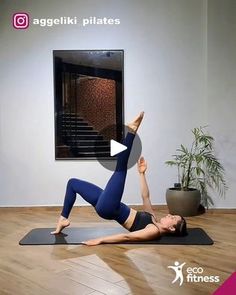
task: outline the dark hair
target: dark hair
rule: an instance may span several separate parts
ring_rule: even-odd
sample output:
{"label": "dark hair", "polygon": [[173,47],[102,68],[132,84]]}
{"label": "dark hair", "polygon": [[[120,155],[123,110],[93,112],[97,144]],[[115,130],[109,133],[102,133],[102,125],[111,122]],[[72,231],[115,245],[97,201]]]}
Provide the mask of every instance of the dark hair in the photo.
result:
{"label": "dark hair", "polygon": [[177,225],[173,227],[175,227],[175,232],[173,233],[177,236],[183,236],[187,235],[187,228],[186,219],[185,221],[184,217],[180,216],[181,218],[181,220],[176,224]]}

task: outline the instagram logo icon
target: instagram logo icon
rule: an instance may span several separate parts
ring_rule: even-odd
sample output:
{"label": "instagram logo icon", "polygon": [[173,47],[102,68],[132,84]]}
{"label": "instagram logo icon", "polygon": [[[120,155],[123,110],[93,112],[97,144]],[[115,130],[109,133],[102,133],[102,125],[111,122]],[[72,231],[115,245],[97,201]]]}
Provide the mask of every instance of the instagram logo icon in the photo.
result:
{"label": "instagram logo icon", "polygon": [[29,24],[29,15],[26,13],[15,13],[13,16],[13,27],[16,29],[24,29],[28,28]]}

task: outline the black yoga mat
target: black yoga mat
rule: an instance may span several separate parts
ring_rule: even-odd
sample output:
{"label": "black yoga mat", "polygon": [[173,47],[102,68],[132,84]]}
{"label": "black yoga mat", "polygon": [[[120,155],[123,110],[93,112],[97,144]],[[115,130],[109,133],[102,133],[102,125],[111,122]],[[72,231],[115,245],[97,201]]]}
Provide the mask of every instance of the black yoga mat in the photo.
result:
{"label": "black yoga mat", "polygon": [[[81,242],[99,237],[115,234],[129,232],[124,229],[119,227],[86,227],[72,228],[74,227],[64,229],[63,232],[57,235],[51,235],[50,232],[56,229],[52,228],[41,228],[33,229],[20,240],[19,245],[44,245],[67,244],[81,244]],[[122,242],[117,243],[119,244],[159,244],[182,245],[211,245],[215,242],[208,236],[204,230],[200,228],[188,228],[188,234],[183,237],[177,237],[169,235],[167,236],[163,236],[155,240],[150,241]]]}

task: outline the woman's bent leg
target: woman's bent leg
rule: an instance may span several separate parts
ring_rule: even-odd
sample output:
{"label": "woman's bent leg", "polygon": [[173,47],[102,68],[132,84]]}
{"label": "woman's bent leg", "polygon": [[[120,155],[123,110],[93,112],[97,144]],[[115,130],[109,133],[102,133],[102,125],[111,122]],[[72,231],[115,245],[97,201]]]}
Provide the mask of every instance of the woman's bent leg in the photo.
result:
{"label": "woman's bent leg", "polygon": [[63,217],[68,218],[68,217],[75,202],[77,193],[81,195],[82,198],[93,206],[95,207],[97,203],[99,197],[103,191],[101,188],[93,184],[83,180],[73,178],[68,181],[66,191],[63,208],[61,214]]}
{"label": "woman's bent leg", "polygon": [[61,215],[58,221],[57,226],[55,231],[51,232],[51,234],[58,234],[66,227],[70,225],[70,221],[68,219],[70,213],[76,199],[76,193],[80,194],[84,200],[85,200],[91,204],[91,205],[95,206],[97,202],[99,197],[103,190],[99,187],[91,183],[82,180],[76,179],[70,179],[67,184],[66,192],[65,196],[63,209],[61,213]]}

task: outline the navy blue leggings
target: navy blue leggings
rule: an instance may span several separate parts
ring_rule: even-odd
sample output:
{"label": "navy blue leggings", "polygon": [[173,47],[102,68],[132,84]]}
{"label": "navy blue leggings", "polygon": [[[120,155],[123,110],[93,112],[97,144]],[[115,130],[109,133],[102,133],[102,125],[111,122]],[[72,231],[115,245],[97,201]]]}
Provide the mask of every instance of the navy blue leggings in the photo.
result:
{"label": "navy blue leggings", "polygon": [[121,202],[121,199],[123,194],[126,176],[127,174],[127,165],[133,142],[135,134],[128,132],[123,142],[123,144],[128,147],[126,150],[118,154],[117,158],[117,162],[116,169],[109,180],[104,190],[97,186],[93,184],[83,180],[73,178],[68,181],[65,196],[63,209],[61,215],[67,219],[69,215],[76,199],[76,193],[80,194],[82,198],[92,205],[95,209],[99,216],[105,219],[112,219],[117,221],[118,223],[123,224],[129,216],[130,210],[128,206]]}

